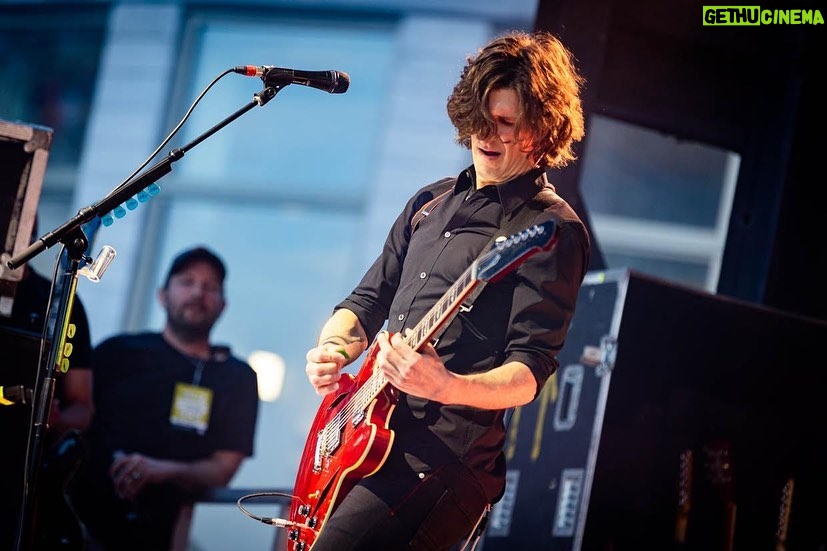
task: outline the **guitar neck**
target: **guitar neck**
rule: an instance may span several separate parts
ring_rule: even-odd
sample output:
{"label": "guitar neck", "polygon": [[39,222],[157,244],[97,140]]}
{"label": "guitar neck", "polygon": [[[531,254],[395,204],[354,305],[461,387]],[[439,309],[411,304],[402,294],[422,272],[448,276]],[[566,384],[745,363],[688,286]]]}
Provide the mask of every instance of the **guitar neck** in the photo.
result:
{"label": "guitar neck", "polygon": [[[428,342],[436,338],[445,329],[458,313],[463,303],[476,297],[484,286],[485,282],[477,277],[477,261],[475,261],[445,293],[405,338],[408,345],[415,350],[419,350]],[[363,386],[356,392],[352,402],[362,408],[372,401],[384,388],[388,382],[380,371],[374,370]]]}
{"label": "guitar neck", "polygon": [[441,332],[445,329],[458,313],[463,303],[480,292],[484,286],[484,282],[476,277],[476,262],[474,262],[446,292],[413,329],[409,335],[405,337],[406,341],[413,349],[418,350],[426,343],[438,337]]}
{"label": "guitar neck", "polygon": [[[507,238],[497,239],[494,247],[480,254],[411,331],[408,335],[403,335],[407,343],[415,350],[419,350],[428,342],[437,338],[459,312],[464,304],[470,305],[487,284],[503,276],[527,258],[540,250],[549,250],[556,242],[556,223],[550,220],[512,235]],[[375,370],[355,394],[351,402],[354,410],[367,406],[387,385],[387,381],[381,373]]]}

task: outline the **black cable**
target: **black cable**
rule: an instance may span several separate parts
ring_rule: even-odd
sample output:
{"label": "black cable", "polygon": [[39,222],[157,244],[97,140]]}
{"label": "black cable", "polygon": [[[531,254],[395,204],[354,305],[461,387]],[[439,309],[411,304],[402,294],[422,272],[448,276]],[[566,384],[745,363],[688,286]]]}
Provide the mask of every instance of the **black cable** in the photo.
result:
{"label": "black cable", "polygon": [[229,74],[234,72],[234,67],[226,70],[213,79],[202,91],[192,103],[183,117],[180,121],[170,133],[162,142],[139,167],[105,197],[104,200],[116,193],[127,185],[143,168],[147,166],[150,162],[181,128],[188,119],[196,106],[204,96],[220,79]]}
{"label": "black cable", "polygon": [[289,498],[291,500],[296,499],[296,496],[280,492],[258,492],[243,496],[237,500],[236,504],[241,511],[247,516],[255,520],[271,526],[282,527],[294,527],[303,528],[315,531],[311,527],[304,524],[275,517],[263,517],[255,515],[248,511],[242,504],[246,500],[259,497],[271,497],[276,496]]}

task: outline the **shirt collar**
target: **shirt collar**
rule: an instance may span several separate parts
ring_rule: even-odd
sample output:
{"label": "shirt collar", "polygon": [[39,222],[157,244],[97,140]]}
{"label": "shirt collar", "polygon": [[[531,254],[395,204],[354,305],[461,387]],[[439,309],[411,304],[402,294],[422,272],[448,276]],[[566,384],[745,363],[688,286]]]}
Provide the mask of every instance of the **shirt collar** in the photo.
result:
{"label": "shirt collar", "polygon": [[[549,182],[544,168],[535,168],[507,182],[492,186],[497,190],[504,214],[508,214],[533,197],[544,187],[554,187]],[[458,176],[454,191],[456,195],[466,192],[474,187],[475,177],[475,169],[472,164]]]}

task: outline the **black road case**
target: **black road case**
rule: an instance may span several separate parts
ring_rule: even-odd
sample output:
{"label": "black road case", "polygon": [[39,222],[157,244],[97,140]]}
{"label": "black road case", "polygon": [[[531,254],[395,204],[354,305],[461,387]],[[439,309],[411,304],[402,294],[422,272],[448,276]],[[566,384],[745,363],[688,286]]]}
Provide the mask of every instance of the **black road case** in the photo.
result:
{"label": "black road case", "polygon": [[823,519],[827,518],[827,487],[825,441],[827,415],[822,405],[827,369],[819,345],[827,341],[827,324],[671,284],[628,270],[590,271],[581,289],[577,309],[564,349],[559,353],[560,368],[535,401],[512,412],[507,426],[508,483],[505,495],[493,509],[477,551],[528,549],[621,551],[627,549],[757,550],[785,546],[789,549],[818,549],[827,541]]}

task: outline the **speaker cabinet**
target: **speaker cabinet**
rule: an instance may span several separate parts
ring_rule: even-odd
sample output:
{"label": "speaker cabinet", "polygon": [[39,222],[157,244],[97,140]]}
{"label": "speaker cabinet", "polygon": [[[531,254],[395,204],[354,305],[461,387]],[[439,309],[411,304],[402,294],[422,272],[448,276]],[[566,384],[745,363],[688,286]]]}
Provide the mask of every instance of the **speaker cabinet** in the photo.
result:
{"label": "speaker cabinet", "polygon": [[821,404],[827,376],[819,345],[827,341],[827,324],[677,286],[628,270],[590,271],[581,289],[576,313],[564,348],[559,355],[560,367],[535,402],[512,411],[507,428],[508,483],[505,495],[493,510],[480,546],[486,551],[512,549],[583,550],[695,549],[699,550],[822,549],[827,539],[825,528],[827,487],[825,442],[827,414]]}

